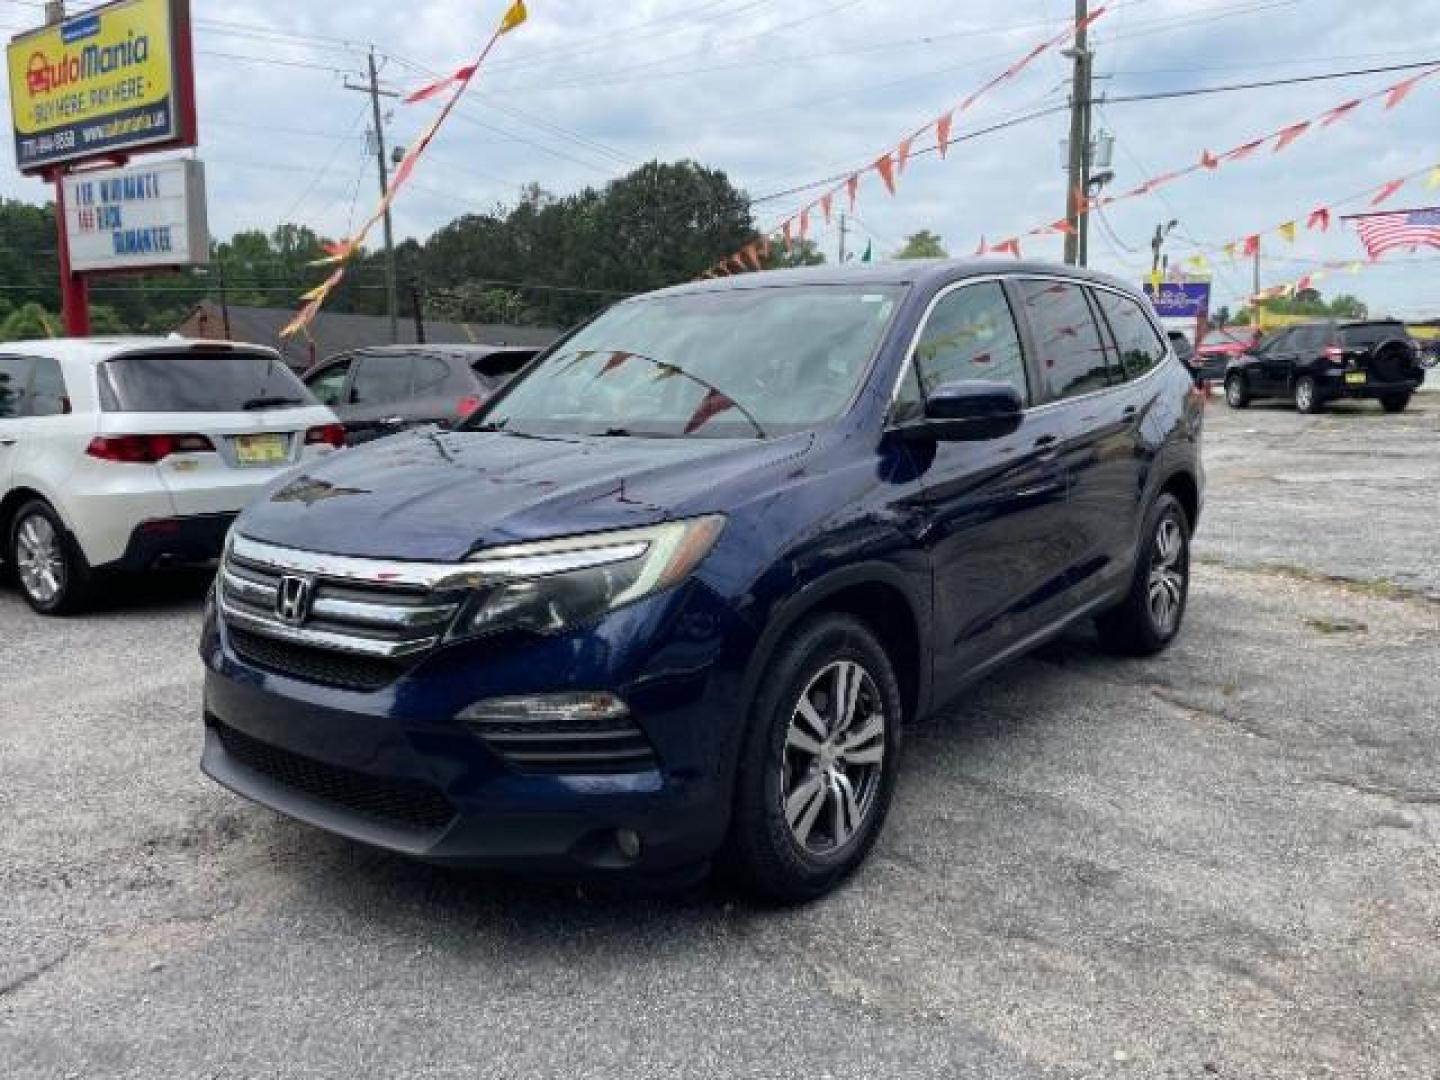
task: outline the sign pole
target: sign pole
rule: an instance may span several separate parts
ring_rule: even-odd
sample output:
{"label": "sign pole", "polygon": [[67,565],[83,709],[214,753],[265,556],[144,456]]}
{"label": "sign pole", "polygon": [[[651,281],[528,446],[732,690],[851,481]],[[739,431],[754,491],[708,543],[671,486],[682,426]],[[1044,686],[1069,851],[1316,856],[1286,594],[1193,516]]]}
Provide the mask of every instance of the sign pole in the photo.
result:
{"label": "sign pole", "polygon": [[52,173],[55,186],[55,212],[56,216],[62,314],[66,334],[70,337],[87,337],[90,332],[89,293],[87,281],[83,275],[74,272],[71,267],[71,255],[69,247],[64,186],[65,171],[61,169]]}

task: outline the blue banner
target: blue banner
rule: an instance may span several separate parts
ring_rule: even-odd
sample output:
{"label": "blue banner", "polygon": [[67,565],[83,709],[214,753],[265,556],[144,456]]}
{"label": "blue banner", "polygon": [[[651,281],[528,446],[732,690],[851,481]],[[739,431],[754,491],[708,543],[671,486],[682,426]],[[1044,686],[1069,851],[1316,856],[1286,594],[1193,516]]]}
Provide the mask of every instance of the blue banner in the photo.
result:
{"label": "blue banner", "polygon": [[1208,314],[1211,286],[1209,282],[1193,283],[1161,282],[1158,299],[1151,283],[1145,282],[1144,289],[1154,305],[1157,314],[1162,318],[1195,318],[1203,314]]}

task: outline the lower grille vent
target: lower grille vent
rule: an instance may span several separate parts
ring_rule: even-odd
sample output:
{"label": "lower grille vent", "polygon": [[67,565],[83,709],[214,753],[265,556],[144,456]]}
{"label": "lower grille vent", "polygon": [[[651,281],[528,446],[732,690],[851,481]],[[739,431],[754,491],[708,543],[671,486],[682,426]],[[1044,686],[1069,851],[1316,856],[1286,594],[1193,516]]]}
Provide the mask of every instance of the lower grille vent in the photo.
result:
{"label": "lower grille vent", "polygon": [[270,745],[212,719],[213,727],[227,753],[243,765],[282,785],[352,812],[400,827],[431,831],[446,825],[454,817],[454,810],[438,789],[423,784],[388,781],[334,766]]}
{"label": "lower grille vent", "polygon": [[600,721],[524,720],[508,719],[504,720],[470,719],[469,724],[491,750],[518,771],[529,773],[582,775],[643,772],[657,768],[656,755],[648,739],[630,716]]}

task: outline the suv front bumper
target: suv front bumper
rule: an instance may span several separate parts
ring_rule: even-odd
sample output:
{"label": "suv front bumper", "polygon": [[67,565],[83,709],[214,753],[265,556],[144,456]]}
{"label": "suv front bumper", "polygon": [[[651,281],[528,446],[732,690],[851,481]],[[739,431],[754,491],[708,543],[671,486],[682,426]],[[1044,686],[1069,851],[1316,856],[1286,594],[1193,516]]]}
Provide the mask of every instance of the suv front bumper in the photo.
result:
{"label": "suv front bumper", "polygon": [[[204,772],[227,788],[288,816],[361,842],[437,863],[577,874],[661,873],[702,863],[718,849],[728,825],[733,764],[745,713],[735,707],[738,681],[718,662],[725,623],[720,602],[704,588],[688,586],[622,610],[571,636],[512,646],[486,641],[462,642],[432,655],[392,685],[371,692],[317,685],[242,660],[210,604],[202,653],[206,664]],[[633,772],[532,773],[517,769],[456,715],[466,705],[485,698],[570,689],[611,689],[625,700],[656,754],[650,766]],[[682,643],[670,637],[677,626],[706,632]],[[622,829],[639,838],[638,857],[619,840]]]}

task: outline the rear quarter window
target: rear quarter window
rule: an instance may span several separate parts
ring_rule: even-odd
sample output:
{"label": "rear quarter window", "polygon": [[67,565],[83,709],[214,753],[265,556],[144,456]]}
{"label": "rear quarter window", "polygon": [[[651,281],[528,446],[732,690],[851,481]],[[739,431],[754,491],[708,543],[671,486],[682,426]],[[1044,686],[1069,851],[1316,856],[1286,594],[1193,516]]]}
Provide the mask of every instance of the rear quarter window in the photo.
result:
{"label": "rear quarter window", "polygon": [[1398,322],[1377,322],[1341,328],[1341,341],[1344,346],[1354,348],[1372,347],[1393,340],[1409,341],[1409,335],[1404,325]]}
{"label": "rear quarter window", "polygon": [[101,364],[100,383],[102,406],[106,412],[228,412],[269,410],[315,406],[316,400],[301,382],[279,359],[253,353],[161,352],[127,354]]}

